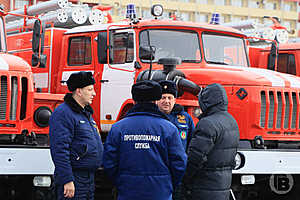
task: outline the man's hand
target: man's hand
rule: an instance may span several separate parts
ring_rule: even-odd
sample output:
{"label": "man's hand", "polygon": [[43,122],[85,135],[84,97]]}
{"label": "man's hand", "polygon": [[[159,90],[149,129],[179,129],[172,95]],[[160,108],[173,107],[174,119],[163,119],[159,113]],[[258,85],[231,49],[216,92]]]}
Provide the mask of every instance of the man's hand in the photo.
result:
{"label": "man's hand", "polygon": [[64,186],[64,197],[69,198],[73,198],[75,193],[75,187],[73,181],[72,182],[66,183]]}

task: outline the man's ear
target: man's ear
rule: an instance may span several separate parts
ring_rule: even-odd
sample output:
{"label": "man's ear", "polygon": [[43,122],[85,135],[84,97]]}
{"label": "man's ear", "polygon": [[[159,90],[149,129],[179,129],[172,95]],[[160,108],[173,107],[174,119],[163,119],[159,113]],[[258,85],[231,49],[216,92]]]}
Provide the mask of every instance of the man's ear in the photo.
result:
{"label": "man's ear", "polygon": [[77,96],[82,96],[82,92],[81,88],[76,88],[75,92]]}

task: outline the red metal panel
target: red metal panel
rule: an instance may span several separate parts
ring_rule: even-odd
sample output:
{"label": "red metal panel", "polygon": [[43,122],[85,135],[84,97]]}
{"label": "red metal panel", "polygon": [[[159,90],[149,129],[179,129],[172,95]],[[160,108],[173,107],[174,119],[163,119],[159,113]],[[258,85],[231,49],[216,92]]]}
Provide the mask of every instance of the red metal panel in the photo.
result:
{"label": "red metal panel", "polygon": [[277,117],[281,117],[279,116],[278,115],[278,100],[277,91],[273,91],[274,93],[273,92],[274,96],[274,114],[273,118],[274,116],[274,122],[273,127],[274,131],[277,127]]}

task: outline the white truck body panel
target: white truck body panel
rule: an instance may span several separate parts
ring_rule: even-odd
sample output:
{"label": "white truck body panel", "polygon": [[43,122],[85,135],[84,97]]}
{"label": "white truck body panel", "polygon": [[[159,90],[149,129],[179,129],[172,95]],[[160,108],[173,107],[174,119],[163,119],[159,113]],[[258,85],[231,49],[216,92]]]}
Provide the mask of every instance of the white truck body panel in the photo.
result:
{"label": "white truck body panel", "polygon": [[54,173],[54,165],[52,161],[50,153],[50,149],[46,148],[0,148],[0,175],[35,175],[33,174],[40,175],[50,175]]}
{"label": "white truck body panel", "polygon": [[294,150],[266,150],[261,149],[257,150],[243,150],[238,152],[244,155],[245,159],[245,166],[238,170],[233,170],[233,174],[300,174],[300,151]]}

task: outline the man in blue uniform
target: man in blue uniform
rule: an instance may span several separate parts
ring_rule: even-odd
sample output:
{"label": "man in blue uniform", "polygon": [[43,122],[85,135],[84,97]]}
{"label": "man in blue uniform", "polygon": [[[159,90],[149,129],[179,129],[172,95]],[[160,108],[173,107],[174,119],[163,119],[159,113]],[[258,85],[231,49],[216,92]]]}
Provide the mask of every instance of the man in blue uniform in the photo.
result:
{"label": "man in blue uniform", "polygon": [[93,111],[90,105],[95,95],[95,91],[93,85],[95,82],[91,72],[78,72],[72,74],[67,81],[68,89],[73,93],[67,93],[64,98],[64,103],[57,107],[51,116],[49,124],[50,126],[50,146],[51,154],[55,167],[54,177],[55,181],[57,200],[67,199],[88,200],[94,200],[94,174],[97,168],[99,168],[102,163],[102,159],[103,147],[100,135],[96,124],[92,117]]}
{"label": "man in blue uniform", "polygon": [[191,116],[186,112],[184,110],[183,106],[176,104],[177,92],[177,88],[175,82],[167,80],[164,80],[159,82],[162,88],[162,97],[157,103],[158,106],[160,110],[161,111],[166,114],[172,123],[178,128],[181,140],[184,147],[186,150],[188,141],[191,139],[192,133],[194,129],[194,124]]}
{"label": "man in blue uniform", "polygon": [[[168,80],[164,80],[159,82],[162,88],[162,97],[158,102],[157,104],[160,110],[167,115],[171,122],[176,126],[179,131],[180,137],[184,148],[186,151],[187,145],[187,144],[190,140],[192,136],[192,133],[194,129],[194,124],[192,119],[190,115],[186,112],[184,110],[183,106],[176,104],[177,92],[177,88],[175,82]],[[173,194],[173,200],[179,200],[183,199],[183,195],[182,188],[180,185],[175,189],[175,191]]]}
{"label": "man in blue uniform", "polygon": [[104,155],[103,162],[104,168],[107,173],[112,179],[118,190],[118,200],[171,200],[173,188],[176,187],[181,180],[185,170],[187,158],[179,137],[178,130],[158,108],[155,102],[161,98],[161,87],[157,82],[151,81],[142,81],[132,85],[132,96],[135,103],[133,107],[122,120],[114,124],[107,137],[104,148]]}

